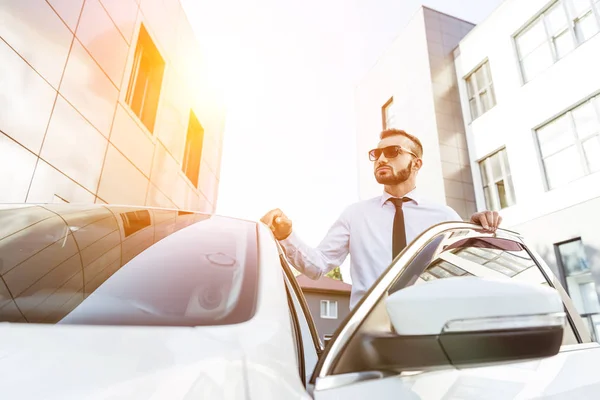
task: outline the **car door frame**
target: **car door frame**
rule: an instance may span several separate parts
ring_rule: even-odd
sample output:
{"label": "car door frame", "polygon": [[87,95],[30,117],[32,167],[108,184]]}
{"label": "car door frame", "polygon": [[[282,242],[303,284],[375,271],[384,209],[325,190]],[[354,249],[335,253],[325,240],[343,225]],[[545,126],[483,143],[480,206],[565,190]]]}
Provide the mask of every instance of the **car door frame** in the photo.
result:
{"label": "car door frame", "polygon": [[[294,329],[297,329],[297,337],[302,343],[296,344],[296,348],[303,350],[299,355],[299,361],[303,365],[298,367],[301,372],[301,378],[304,385],[307,389],[310,387],[310,379],[306,379],[305,374],[306,368],[304,356],[304,347],[309,345],[314,347],[317,357],[317,363],[314,368],[315,368],[322,356],[324,351],[324,346],[319,337],[315,322],[305,297],[292,271],[292,267],[288,260],[282,246],[276,241],[279,254],[280,262],[282,268],[284,283],[286,290],[290,312],[292,314]],[[311,343],[305,343],[301,332],[299,319],[302,318],[297,312],[289,290],[292,290],[297,299],[309,329],[311,338]]]}
{"label": "car door frame", "polygon": [[[372,379],[382,376],[376,371],[370,371],[339,375],[335,375],[331,373],[337,362],[345,351],[348,344],[381,298],[397,279],[402,280],[412,279],[414,274],[405,269],[436,237],[448,231],[465,229],[474,230],[481,233],[481,237],[503,238],[519,242],[529,253],[550,286],[558,290],[564,305],[568,320],[576,336],[578,343],[573,346],[590,344],[591,340],[582,320],[558,279],[539,255],[528,247],[519,233],[503,229],[500,229],[493,233],[484,232],[480,226],[464,222],[446,222],[435,225],[420,235],[399,254],[375,282],[342,323],[333,336],[314,369],[310,382],[318,390],[324,390]],[[317,380],[322,378],[329,378],[321,386]],[[402,287],[410,286],[406,281]]]}

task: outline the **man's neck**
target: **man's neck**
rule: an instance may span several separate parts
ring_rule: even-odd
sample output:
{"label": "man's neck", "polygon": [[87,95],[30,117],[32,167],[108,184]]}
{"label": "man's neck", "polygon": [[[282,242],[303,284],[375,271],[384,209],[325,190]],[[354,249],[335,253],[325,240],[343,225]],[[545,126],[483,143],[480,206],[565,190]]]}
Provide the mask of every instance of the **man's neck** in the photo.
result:
{"label": "man's neck", "polygon": [[400,184],[394,185],[385,185],[385,191],[392,196],[400,198],[403,197],[410,192],[416,188],[415,182],[407,181]]}

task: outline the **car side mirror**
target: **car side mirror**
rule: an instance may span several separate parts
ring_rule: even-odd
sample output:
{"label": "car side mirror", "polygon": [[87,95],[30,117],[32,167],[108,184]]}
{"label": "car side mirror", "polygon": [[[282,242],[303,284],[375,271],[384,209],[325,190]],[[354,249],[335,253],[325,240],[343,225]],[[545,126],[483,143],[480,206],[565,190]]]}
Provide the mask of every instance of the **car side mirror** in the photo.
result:
{"label": "car side mirror", "polygon": [[393,293],[386,299],[386,308],[395,332],[391,334],[371,336],[367,338],[366,349],[379,367],[393,369],[409,369],[450,365],[461,367],[534,359],[552,356],[559,352],[562,341],[565,316],[562,301],[557,291],[549,287],[508,280],[491,280],[474,277],[456,277],[436,280],[411,286]]}

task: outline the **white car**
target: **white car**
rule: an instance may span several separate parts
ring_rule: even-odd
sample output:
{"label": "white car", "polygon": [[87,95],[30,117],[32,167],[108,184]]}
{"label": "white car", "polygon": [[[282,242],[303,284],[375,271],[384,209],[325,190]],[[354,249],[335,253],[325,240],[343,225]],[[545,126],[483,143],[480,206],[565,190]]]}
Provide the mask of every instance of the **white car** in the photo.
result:
{"label": "white car", "polygon": [[552,271],[518,234],[503,230],[489,235],[466,223],[444,223],[425,232],[400,254],[343,322],[326,346],[320,343],[307,305],[283,253],[266,226],[254,222],[174,210],[96,205],[4,205],[0,209],[0,399],[171,399],[318,399],[600,399],[600,346],[591,340],[586,327]]}

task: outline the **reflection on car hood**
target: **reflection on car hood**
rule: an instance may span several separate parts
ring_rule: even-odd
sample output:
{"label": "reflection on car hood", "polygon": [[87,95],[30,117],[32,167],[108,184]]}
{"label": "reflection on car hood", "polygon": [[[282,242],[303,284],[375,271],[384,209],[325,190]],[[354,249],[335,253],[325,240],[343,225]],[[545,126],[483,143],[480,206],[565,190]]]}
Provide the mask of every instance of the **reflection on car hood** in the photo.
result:
{"label": "reflection on car hood", "polygon": [[125,327],[24,325],[0,324],[0,375],[2,379],[2,399],[49,399],[56,400],[107,399],[243,399],[248,397],[244,356],[236,337],[220,327],[185,328],[155,328]]}

